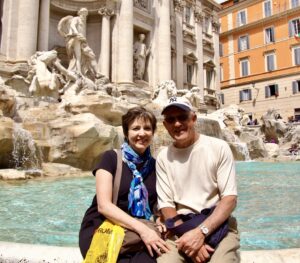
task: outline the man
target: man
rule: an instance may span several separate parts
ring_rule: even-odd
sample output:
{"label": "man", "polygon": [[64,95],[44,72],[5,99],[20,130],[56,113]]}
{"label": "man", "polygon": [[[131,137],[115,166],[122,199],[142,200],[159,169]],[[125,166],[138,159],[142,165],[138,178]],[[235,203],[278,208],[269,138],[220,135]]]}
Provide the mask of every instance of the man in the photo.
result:
{"label": "man", "polygon": [[[161,113],[164,117],[163,124],[174,141],[172,145],[163,149],[158,155],[156,164],[157,176],[158,205],[164,220],[171,218],[179,214],[198,213],[205,208],[216,207],[212,214],[200,225],[184,234],[176,240],[174,236],[169,237],[168,243],[172,248],[171,252],[163,254],[156,262],[194,262],[227,263],[239,262],[239,255],[237,251],[239,247],[239,238],[235,219],[230,216],[236,205],[237,199],[237,189],[234,160],[230,148],[225,141],[198,133],[195,128],[197,117],[189,101],[185,98],[172,97]],[[205,243],[205,238],[210,235],[229,217],[229,232],[214,250]]]}

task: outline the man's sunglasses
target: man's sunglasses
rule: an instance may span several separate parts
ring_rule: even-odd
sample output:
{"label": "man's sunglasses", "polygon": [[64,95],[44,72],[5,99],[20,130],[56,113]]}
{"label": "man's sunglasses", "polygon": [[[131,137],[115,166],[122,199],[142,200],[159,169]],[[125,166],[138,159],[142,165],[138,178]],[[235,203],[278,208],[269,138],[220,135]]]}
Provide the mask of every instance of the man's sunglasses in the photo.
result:
{"label": "man's sunglasses", "polygon": [[183,115],[171,116],[166,116],[164,120],[169,124],[172,124],[176,122],[177,121],[181,122],[185,122],[189,119],[190,115],[188,114],[181,114]]}

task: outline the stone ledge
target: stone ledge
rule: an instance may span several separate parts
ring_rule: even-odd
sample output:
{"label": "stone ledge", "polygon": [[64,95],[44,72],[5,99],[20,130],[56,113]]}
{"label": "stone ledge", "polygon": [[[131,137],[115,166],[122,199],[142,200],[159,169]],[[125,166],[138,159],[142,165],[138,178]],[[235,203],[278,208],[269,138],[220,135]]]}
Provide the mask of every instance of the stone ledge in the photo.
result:
{"label": "stone ledge", "polygon": [[[3,263],[63,263],[81,263],[82,259],[79,248],[73,247],[63,247],[40,245],[36,245],[16,243],[4,242],[0,242],[0,262]],[[241,263],[300,263],[300,248],[293,248],[295,249],[271,250],[243,251],[241,251]]]}

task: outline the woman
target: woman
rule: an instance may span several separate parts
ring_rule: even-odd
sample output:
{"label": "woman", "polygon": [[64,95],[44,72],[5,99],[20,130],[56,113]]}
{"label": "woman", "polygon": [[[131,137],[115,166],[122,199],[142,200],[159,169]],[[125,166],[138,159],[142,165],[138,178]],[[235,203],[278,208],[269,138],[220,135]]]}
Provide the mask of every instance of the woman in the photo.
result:
{"label": "woman", "polygon": [[168,248],[165,241],[160,238],[155,231],[151,229],[136,218],[141,218],[150,219],[153,213],[153,209],[157,199],[155,186],[156,182],[155,167],[155,161],[151,155],[150,150],[150,146],[156,127],[156,119],[153,114],[142,107],[136,107],[129,110],[126,114],[122,116],[122,125],[125,141],[121,147],[123,163],[122,166],[122,173],[118,197],[117,206],[113,204],[112,200],[113,178],[116,172],[117,160],[117,155],[115,151],[111,150],[104,153],[102,157],[101,161],[93,172],[96,177],[96,195],[91,206],[87,211],[82,224],[79,237],[79,243],[82,255],[85,256],[90,245],[93,233],[104,220],[106,218],[118,225],[131,230],[139,234],[145,245],[145,249],[136,253],[131,253],[119,255],[118,262],[156,262],[155,255],[161,255],[162,252],[167,252]]}

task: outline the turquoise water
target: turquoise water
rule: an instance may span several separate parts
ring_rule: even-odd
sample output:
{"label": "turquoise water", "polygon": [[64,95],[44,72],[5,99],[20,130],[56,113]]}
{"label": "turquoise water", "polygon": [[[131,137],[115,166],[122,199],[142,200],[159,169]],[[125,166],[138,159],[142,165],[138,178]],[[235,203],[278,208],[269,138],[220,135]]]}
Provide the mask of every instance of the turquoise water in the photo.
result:
{"label": "turquoise water", "polygon": [[[24,181],[16,183],[0,182],[0,241],[45,244],[63,246],[78,246],[78,232],[81,220],[85,211],[90,204],[94,193],[94,178],[92,177],[49,179]],[[242,250],[287,248],[300,247],[300,208],[299,204],[300,196],[300,163],[274,163],[240,162],[237,165],[239,193],[238,206],[234,214],[238,219],[241,236],[241,246]]]}

